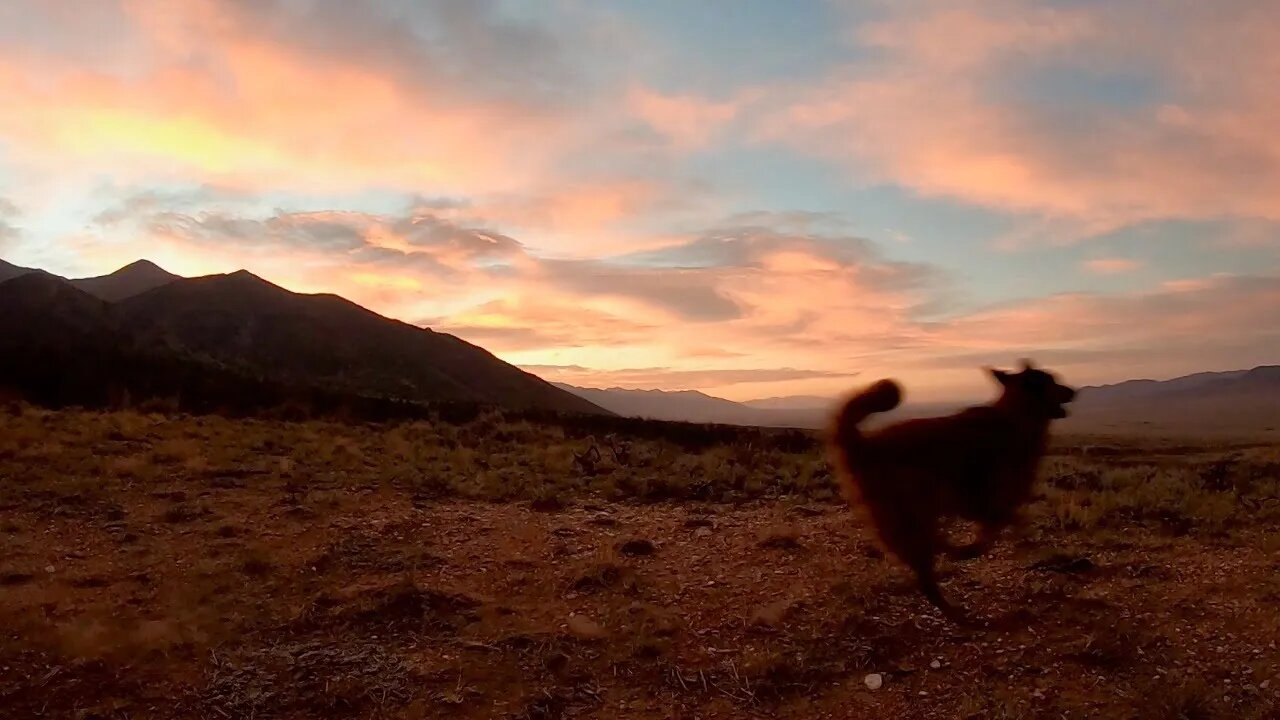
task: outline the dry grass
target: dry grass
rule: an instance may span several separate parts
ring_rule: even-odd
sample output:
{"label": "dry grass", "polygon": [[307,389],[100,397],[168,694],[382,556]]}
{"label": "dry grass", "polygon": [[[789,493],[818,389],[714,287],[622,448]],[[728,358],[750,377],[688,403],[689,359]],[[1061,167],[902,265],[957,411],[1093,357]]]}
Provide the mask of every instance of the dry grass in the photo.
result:
{"label": "dry grass", "polygon": [[[1103,439],[1059,443],[1045,469],[1045,483],[1025,537],[1005,541],[991,558],[943,567],[948,593],[993,622],[988,630],[962,631],[941,623],[894,564],[879,556],[835,497],[824,460],[810,437],[748,432],[723,435],[675,427],[627,437],[485,415],[464,424],[370,425],[43,411],[16,407],[0,422],[0,628],[0,676],[0,703],[7,717],[526,717],[920,717],[1015,718],[1048,717],[1275,718],[1279,683],[1280,453],[1276,447]],[[874,671],[885,687],[871,692],[862,679]],[[599,460],[580,461],[595,444]]]}

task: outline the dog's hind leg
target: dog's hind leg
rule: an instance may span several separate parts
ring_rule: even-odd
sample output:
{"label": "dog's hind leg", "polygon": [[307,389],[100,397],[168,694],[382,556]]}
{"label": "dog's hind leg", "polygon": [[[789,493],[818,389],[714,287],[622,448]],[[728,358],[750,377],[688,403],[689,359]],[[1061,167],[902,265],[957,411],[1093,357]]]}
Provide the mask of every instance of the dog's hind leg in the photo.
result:
{"label": "dog's hind leg", "polygon": [[944,596],[938,583],[932,553],[921,549],[905,559],[917,578],[918,587],[926,599],[941,612],[944,617],[955,624],[967,627],[975,625],[963,610],[950,603]]}
{"label": "dog's hind leg", "polygon": [[900,556],[915,575],[915,582],[926,600],[941,612],[943,617],[955,624],[968,626],[973,624],[963,610],[958,609],[942,596],[942,588],[938,586],[938,576],[934,565],[937,547],[940,544],[936,529],[918,528],[925,531],[914,535],[904,547],[900,547]]}

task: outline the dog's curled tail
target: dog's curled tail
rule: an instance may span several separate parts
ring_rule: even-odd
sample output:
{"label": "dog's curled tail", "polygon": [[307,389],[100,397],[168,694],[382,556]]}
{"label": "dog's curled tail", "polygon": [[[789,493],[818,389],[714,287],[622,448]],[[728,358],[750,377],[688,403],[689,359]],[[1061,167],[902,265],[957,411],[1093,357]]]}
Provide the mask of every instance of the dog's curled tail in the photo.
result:
{"label": "dog's curled tail", "polygon": [[863,437],[859,425],[870,415],[889,411],[897,407],[901,400],[902,394],[900,386],[893,380],[883,379],[848,399],[837,412],[829,435],[828,453],[835,470],[835,475],[845,498],[851,502],[856,502],[861,495],[860,482],[856,477],[857,458]]}
{"label": "dog's curled tail", "polygon": [[842,449],[848,449],[863,438],[858,426],[870,415],[889,411],[897,407],[901,401],[902,395],[900,386],[893,380],[885,379],[877,382],[861,392],[853,396],[845,402],[836,415],[833,431],[833,440]]}

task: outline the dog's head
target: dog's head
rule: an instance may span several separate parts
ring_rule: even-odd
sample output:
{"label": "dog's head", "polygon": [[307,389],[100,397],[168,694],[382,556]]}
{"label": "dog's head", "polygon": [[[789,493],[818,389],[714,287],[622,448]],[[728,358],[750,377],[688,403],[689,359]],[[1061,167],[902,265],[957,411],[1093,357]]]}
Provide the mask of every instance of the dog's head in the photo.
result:
{"label": "dog's head", "polygon": [[1076,392],[1073,388],[1060,384],[1052,373],[1033,367],[1030,361],[1024,360],[1019,372],[1014,373],[992,368],[987,369],[1003,389],[1002,402],[1013,405],[1037,417],[1052,419],[1060,419],[1067,417],[1067,411],[1064,406],[1075,398]]}

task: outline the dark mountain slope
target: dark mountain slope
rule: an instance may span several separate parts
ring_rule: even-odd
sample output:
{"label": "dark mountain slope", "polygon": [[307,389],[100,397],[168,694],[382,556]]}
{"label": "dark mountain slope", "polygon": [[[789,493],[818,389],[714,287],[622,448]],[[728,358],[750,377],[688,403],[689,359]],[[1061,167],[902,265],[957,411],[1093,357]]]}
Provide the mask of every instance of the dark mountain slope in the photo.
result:
{"label": "dark mountain slope", "polygon": [[304,295],[290,292],[242,270],[235,273],[177,281],[122,301],[118,306],[124,326],[145,341],[263,379],[376,396],[421,401],[455,401],[564,412],[602,413],[602,409],[500,360],[480,348],[454,337],[391,320],[334,295]]}
{"label": "dark mountain slope", "polygon": [[557,387],[574,394],[621,416],[702,423],[751,424],[763,424],[767,414],[754,411],[735,402],[694,391],[639,390],[618,388],[597,389],[554,383]]}
{"label": "dark mountain slope", "polygon": [[68,404],[102,405],[119,397],[133,376],[142,376],[157,369],[146,362],[133,337],[122,329],[109,304],[74,287],[61,278],[42,272],[30,272],[0,284],[0,360],[0,385],[10,393],[38,403],[58,406]]}
{"label": "dark mountain slope", "polygon": [[72,280],[71,284],[77,288],[108,302],[117,302],[178,280],[179,276],[169,273],[148,260],[139,260],[108,275]]}
{"label": "dark mountain slope", "polygon": [[60,337],[64,342],[78,342],[101,338],[110,339],[115,333],[114,321],[106,303],[74,287],[61,278],[42,272],[29,272],[0,283],[0,306],[7,311],[0,314],[0,331],[10,346],[33,342],[43,342]]}
{"label": "dark mountain slope", "polygon": [[1064,427],[1068,429],[1086,431],[1124,431],[1139,430],[1158,433],[1180,434],[1221,433],[1230,434],[1280,431],[1280,366],[1261,366],[1248,370],[1202,373],[1162,381],[1140,380],[1105,386],[1083,388]]}
{"label": "dark mountain slope", "polygon": [[4,282],[11,279],[35,272],[41,272],[32,269],[19,266],[0,260],[0,282]]}

